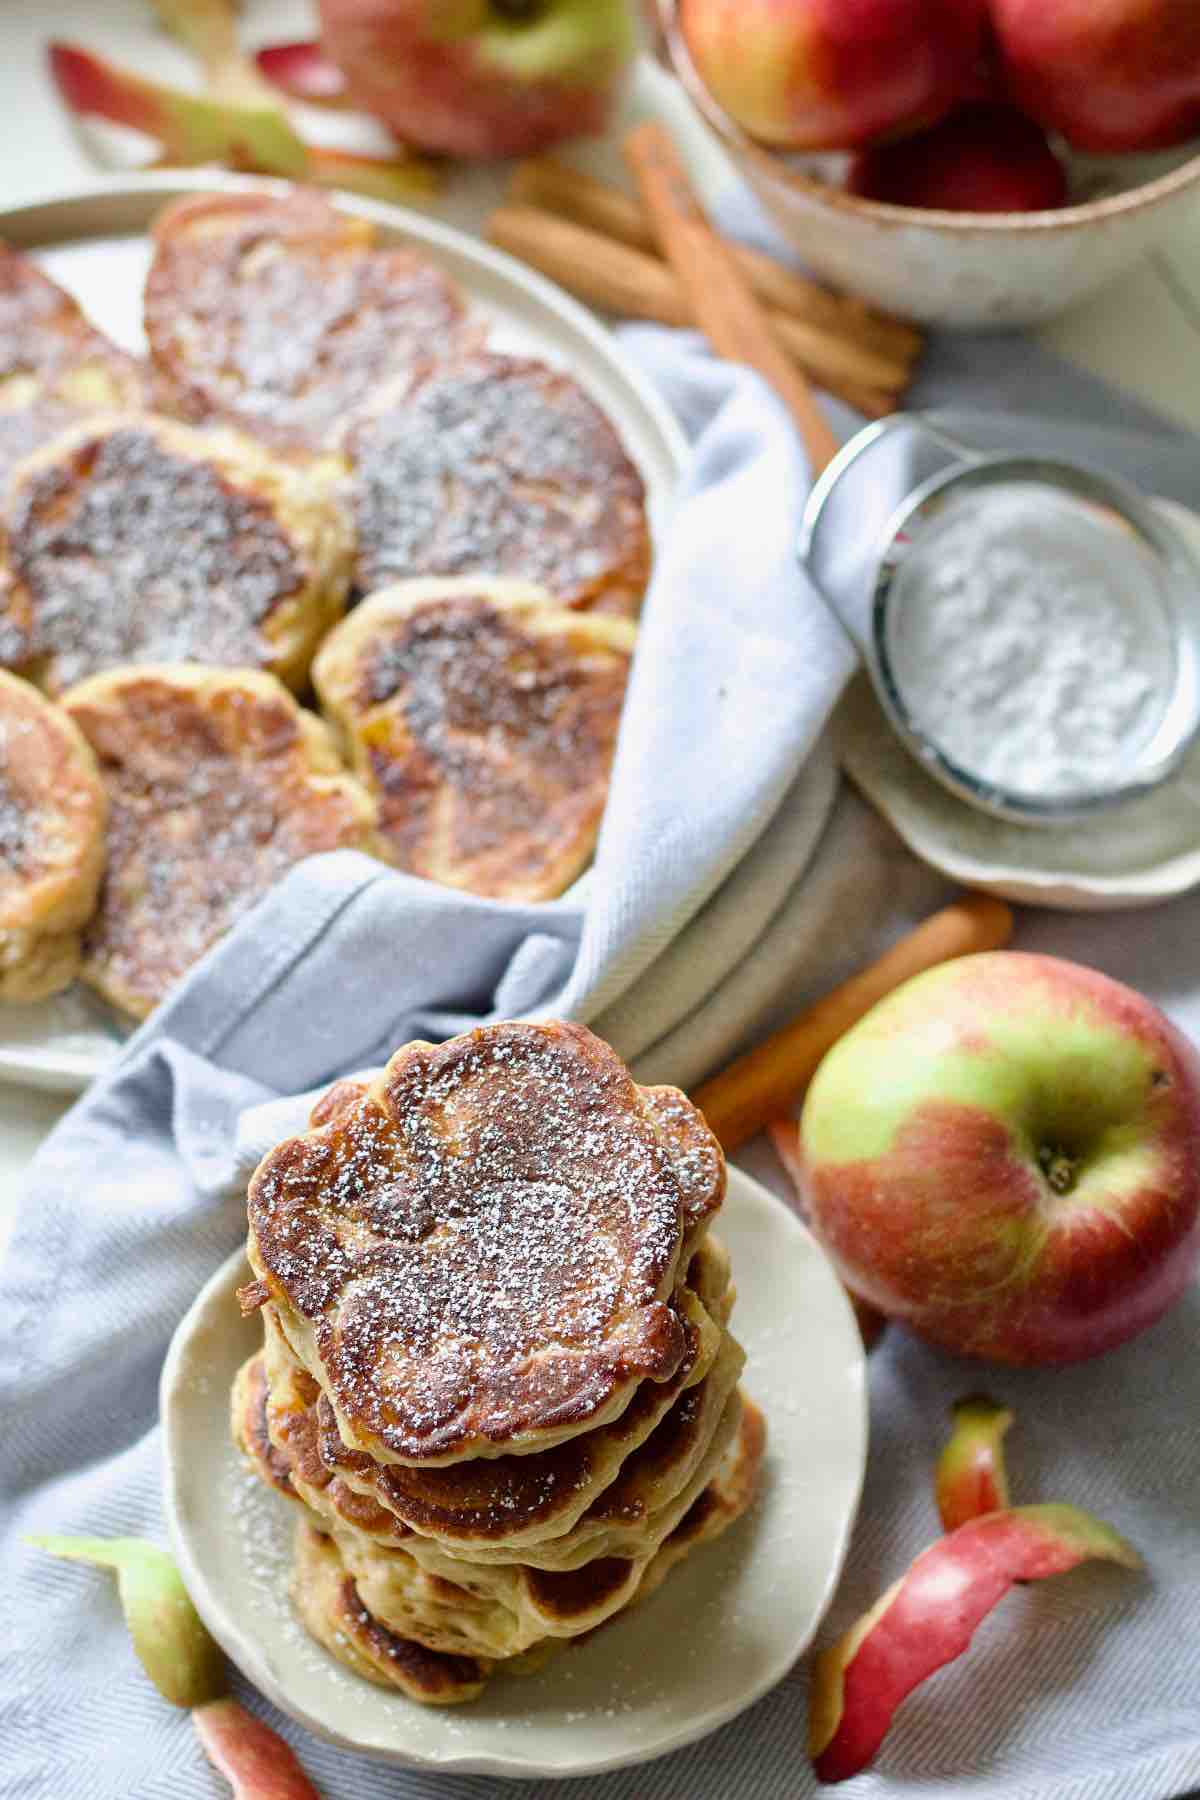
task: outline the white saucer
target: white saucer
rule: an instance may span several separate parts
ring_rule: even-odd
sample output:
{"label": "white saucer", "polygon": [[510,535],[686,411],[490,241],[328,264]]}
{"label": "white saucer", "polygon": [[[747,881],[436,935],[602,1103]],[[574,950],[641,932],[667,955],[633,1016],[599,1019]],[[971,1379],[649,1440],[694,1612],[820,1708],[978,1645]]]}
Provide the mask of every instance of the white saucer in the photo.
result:
{"label": "white saucer", "polygon": [[240,1255],[230,1260],[204,1289],[176,1332],[162,1375],[166,1509],[174,1553],[201,1616],[235,1663],[265,1695],[314,1733],[342,1747],[398,1765],[511,1777],[576,1775],[638,1763],[688,1744],[740,1713],[787,1672],[812,1639],[838,1579],[859,1496],[866,1451],[866,1374],[860,1340],[848,1303],[821,1251],[783,1205],[745,1175],[731,1169],[727,1202],[717,1226],[730,1251],[739,1295],[732,1325],[749,1353],[744,1385],[768,1416],[768,1453],[761,1500],[719,1543],[699,1549],[642,1608],[557,1657],[539,1676],[496,1678],[480,1701],[454,1708],[426,1708],[368,1684],[338,1666],[294,1621],[286,1597],[295,1509],[248,1474],[229,1439],[229,1393],[235,1370],[262,1339],[257,1322],[241,1320],[233,1291],[246,1270]]}
{"label": "white saucer", "polygon": [[[835,749],[844,771],[916,855],[957,882],[1019,902],[1061,909],[1094,911],[1133,908],[1172,898],[1200,884],[1200,743],[1194,746],[1177,773],[1150,794],[1078,822],[1049,828],[1025,827],[989,817],[958,798],[925,773],[892,732],[865,674],[853,681],[834,718]],[[1200,516],[1172,502],[1155,502],[1200,553]]]}

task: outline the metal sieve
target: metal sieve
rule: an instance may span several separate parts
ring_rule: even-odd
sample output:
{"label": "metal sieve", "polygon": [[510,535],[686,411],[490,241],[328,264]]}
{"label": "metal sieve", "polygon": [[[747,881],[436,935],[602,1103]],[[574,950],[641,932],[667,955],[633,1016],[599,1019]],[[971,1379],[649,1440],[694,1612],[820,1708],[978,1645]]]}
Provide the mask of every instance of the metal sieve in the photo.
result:
{"label": "metal sieve", "polygon": [[[1200,730],[1200,567],[1186,539],[1161,510],[1131,486],[1085,464],[1027,452],[1020,444],[1021,426],[1004,419],[971,421],[970,442],[929,415],[897,414],[856,434],[817,480],[805,510],[799,548],[802,565],[862,655],[884,713],[901,742],[923,769],[962,799],[994,816],[1029,825],[1052,825],[1119,804],[1157,786],[1175,769]],[[1155,666],[1154,692],[1141,707],[1138,725],[1116,763],[1072,778],[1052,790],[1001,780],[948,741],[945,727],[914,703],[914,654],[936,660],[939,646],[928,630],[915,653],[911,641],[923,607],[928,614],[949,530],[993,530],[1018,492],[1039,497],[1038,528],[1049,552],[1058,533],[1063,556],[1089,557],[1127,605],[1140,648]]]}

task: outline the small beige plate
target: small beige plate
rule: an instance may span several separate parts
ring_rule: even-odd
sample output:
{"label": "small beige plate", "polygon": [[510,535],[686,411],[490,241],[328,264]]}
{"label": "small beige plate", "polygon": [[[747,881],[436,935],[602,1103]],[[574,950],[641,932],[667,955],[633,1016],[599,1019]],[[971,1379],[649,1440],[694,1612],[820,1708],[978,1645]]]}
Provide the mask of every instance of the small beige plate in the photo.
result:
{"label": "small beige plate", "polygon": [[859,1335],[847,1301],[820,1249],[782,1203],[732,1168],[719,1230],[731,1251],[738,1295],[733,1325],[749,1354],[744,1385],[768,1416],[768,1453],[761,1499],[749,1515],[716,1544],[697,1551],[642,1608],[558,1657],[538,1676],[497,1678],[478,1702],[451,1709],[424,1708],[348,1674],[307,1637],[290,1612],[286,1594],[295,1508],[247,1473],[230,1441],[228,1393],[235,1371],[262,1338],[257,1322],[241,1320],[233,1292],[246,1268],[239,1254],[208,1283],[176,1332],[161,1378],[166,1511],[174,1553],[199,1612],[233,1661],[264,1694],[311,1731],[340,1746],[394,1764],[510,1777],[579,1775],[642,1762],[699,1739],[742,1711],[786,1674],[815,1634],[840,1572],[857,1505],[866,1454],[866,1373]]}
{"label": "small beige plate", "polygon": [[[948,791],[921,768],[896,738],[866,677],[858,675],[840,704],[833,727],[836,752],[845,772],[917,857],[957,882],[1022,903],[1072,911],[1125,910],[1164,901],[1200,885],[1200,740],[1191,748],[1176,773],[1147,794],[1083,819],[1052,828],[1027,826],[993,818]],[[1200,555],[1200,515],[1168,500],[1154,502],[1185,536]]]}

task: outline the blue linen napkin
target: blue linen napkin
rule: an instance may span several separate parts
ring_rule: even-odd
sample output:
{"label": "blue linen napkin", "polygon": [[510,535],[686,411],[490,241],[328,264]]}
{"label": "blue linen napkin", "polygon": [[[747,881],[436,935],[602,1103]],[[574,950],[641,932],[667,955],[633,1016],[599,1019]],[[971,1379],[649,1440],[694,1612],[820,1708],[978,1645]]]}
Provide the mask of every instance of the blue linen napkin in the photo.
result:
{"label": "blue linen napkin", "polygon": [[[217,1796],[225,1787],[203,1762],[186,1719],[160,1701],[132,1660],[111,1587],[88,1570],[35,1557],[20,1541],[31,1530],[163,1537],[155,1382],[171,1332],[205,1277],[242,1237],[244,1176],[260,1149],[303,1118],[302,1091],[376,1061],[409,1035],[439,1036],[490,1015],[572,1013],[609,1035],[643,1078],[691,1082],[780,1012],[788,1012],[941,898],[942,884],[917,866],[852,796],[839,797],[821,729],[851,664],[842,638],[795,570],[792,549],[805,476],[786,418],[757,382],[712,362],[689,336],[636,330],[627,345],[653,370],[697,440],[691,470],[659,562],[596,864],[579,891],[545,908],[501,906],[431,888],[346,853],[298,870],[209,956],[60,1126],[35,1159],[0,1285],[0,1415],[5,1425],[0,1471],[0,1794],[96,1800]],[[901,1800],[950,1792],[993,1800],[1154,1800],[1200,1780],[1193,1594],[1199,1572],[1196,1300],[1136,1345],[1083,1370],[996,1378],[1020,1416],[1011,1459],[1020,1498],[1071,1498],[1113,1519],[1150,1557],[1146,1581],[1091,1570],[1014,1596],[981,1634],[972,1657],[911,1702],[877,1769],[849,1792]],[[830,1629],[862,1609],[935,1531],[928,1479],[950,1401],[980,1375],[892,1332],[872,1362],[873,1452],[861,1519]],[[804,1668],[708,1742],[647,1767],[561,1787],[579,1800],[792,1800],[815,1791],[804,1752]],[[1034,921],[1025,941],[1091,960],[1200,1016],[1196,901],[1161,909],[1150,933],[1117,921]],[[476,1800],[497,1784],[380,1769],[319,1744],[250,1696],[294,1744],[329,1800]],[[1165,491],[1194,500],[1191,447],[1175,439],[1096,434],[1092,452]],[[953,396],[1001,405],[1033,358],[1020,343],[945,350]],[[1112,396],[1040,358],[1038,404],[1084,420],[1120,410]],[[514,1800],[550,1793],[547,1784],[517,1783]],[[922,399],[942,400],[936,357]]]}

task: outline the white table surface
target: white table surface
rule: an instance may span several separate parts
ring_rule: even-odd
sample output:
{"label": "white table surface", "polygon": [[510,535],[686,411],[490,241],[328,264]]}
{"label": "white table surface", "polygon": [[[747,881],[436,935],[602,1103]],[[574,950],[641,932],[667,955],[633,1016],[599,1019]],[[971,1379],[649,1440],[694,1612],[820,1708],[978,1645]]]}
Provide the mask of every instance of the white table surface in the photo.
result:
{"label": "white table surface", "polygon": [[[179,50],[149,24],[150,8],[140,0],[65,0],[46,8],[31,0],[0,0],[0,205],[13,206],[79,188],[100,173],[91,147],[76,134],[58,104],[43,72],[44,42],[49,35],[75,40],[164,78],[187,81],[190,66]],[[1045,329],[1041,335],[1058,352],[1135,392],[1179,422],[1200,428],[1200,198],[1195,230],[1096,298]],[[10,1229],[22,1171],[38,1144],[69,1105],[65,1097],[0,1084],[0,1248]],[[631,116],[666,109],[674,129],[685,139],[691,167],[710,201],[733,178],[725,158],[698,119],[657,73],[644,71],[627,106]],[[312,14],[304,0],[246,0],[243,29],[249,43],[310,34]],[[435,209],[458,224],[473,226],[502,191],[503,177],[498,175],[461,183]],[[612,179],[620,166],[611,146],[588,147],[581,159]]]}

